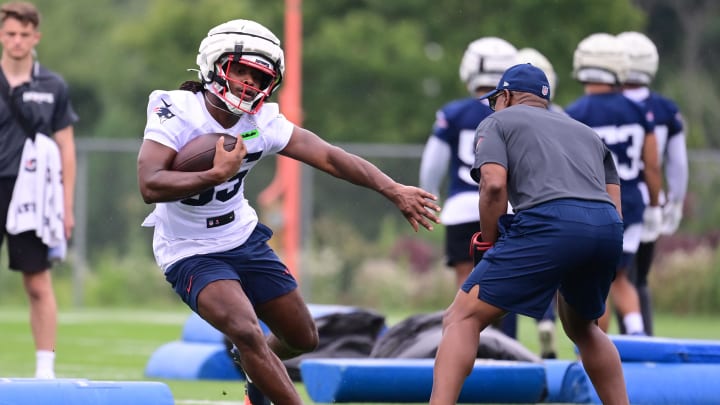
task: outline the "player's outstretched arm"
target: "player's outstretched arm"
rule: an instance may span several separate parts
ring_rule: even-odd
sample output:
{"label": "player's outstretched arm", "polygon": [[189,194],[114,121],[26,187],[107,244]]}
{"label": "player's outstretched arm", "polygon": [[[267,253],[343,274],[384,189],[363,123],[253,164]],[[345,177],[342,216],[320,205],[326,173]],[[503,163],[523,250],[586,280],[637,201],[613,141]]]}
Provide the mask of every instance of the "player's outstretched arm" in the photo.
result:
{"label": "player's outstretched arm", "polygon": [[295,159],[346,181],[377,191],[394,203],[403,214],[416,232],[420,226],[430,230],[434,229],[432,223],[439,223],[439,219],[436,214],[441,209],[435,202],[438,197],[422,189],[397,183],[374,165],[361,157],[351,154],[336,146],[330,144],[312,132],[296,126],[289,142],[280,154]]}

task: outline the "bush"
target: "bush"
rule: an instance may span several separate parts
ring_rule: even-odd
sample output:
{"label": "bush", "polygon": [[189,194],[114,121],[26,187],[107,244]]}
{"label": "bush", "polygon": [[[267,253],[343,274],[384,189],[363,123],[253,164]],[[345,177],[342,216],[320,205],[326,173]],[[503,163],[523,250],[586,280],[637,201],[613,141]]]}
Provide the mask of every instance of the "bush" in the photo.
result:
{"label": "bush", "polygon": [[707,245],[702,245],[690,251],[684,250],[676,250],[671,253],[664,254],[656,260],[650,275],[649,283],[653,294],[654,311],[673,313],[697,313],[716,314],[720,308],[720,251]]}

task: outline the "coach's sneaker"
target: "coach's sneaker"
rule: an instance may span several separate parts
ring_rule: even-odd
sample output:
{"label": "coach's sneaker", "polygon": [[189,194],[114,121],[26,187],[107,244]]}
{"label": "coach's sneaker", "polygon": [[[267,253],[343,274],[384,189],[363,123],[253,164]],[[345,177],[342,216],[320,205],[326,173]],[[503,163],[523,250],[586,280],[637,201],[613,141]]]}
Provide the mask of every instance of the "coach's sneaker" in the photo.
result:
{"label": "coach's sneaker", "polygon": [[245,386],[245,394],[244,405],[271,405],[271,403],[267,397],[248,379]]}

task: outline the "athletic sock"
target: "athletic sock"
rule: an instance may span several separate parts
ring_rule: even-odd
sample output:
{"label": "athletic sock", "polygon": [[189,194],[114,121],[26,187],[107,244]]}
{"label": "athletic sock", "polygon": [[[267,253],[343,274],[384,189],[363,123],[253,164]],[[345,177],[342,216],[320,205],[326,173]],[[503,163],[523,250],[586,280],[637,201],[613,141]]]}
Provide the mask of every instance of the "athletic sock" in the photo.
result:
{"label": "athletic sock", "polygon": [[541,358],[556,358],[557,356],[555,345],[555,324],[552,320],[546,319],[539,322],[537,326],[539,335]]}
{"label": "athletic sock", "polygon": [[55,379],[54,366],[55,354],[53,351],[41,350],[36,351],[36,370],[35,377],[41,379]]}
{"label": "athletic sock", "polygon": [[625,326],[626,332],[629,335],[645,335],[644,327],[643,322],[642,315],[638,312],[632,312],[625,315],[623,319],[623,322]]}

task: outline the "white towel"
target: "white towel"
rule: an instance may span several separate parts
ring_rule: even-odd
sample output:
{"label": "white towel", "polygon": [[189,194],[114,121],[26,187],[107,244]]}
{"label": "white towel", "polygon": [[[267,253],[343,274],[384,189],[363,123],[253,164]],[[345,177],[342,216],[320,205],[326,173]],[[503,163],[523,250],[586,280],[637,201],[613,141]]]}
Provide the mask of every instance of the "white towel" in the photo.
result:
{"label": "white towel", "polygon": [[37,133],[34,143],[30,138],[26,139],[21,158],[21,165],[14,188],[8,211],[6,226],[7,232],[11,234],[17,234],[31,230],[35,230],[38,237],[50,248],[58,248],[66,245],[63,220],[64,212],[64,202],[62,182],[62,166],[59,148],[54,140],[43,134]]}

